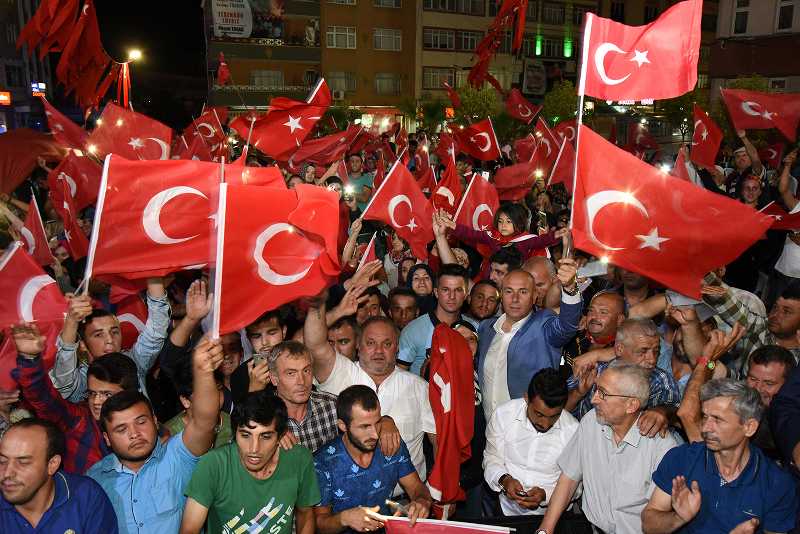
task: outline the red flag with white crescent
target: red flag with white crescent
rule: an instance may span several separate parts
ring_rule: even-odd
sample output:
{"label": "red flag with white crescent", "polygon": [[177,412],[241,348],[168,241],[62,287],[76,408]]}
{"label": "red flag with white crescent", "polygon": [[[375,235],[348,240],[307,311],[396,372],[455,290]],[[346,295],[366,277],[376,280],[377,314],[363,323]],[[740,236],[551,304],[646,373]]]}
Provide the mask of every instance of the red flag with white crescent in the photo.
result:
{"label": "red flag with white crescent", "polygon": [[521,93],[519,89],[513,87],[509,92],[505,102],[506,110],[508,114],[526,124],[530,124],[541,110],[543,106],[537,106],[530,103]]}
{"label": "red flag with white crescent", "polygon": [[19,232],[28,253],[39,265],[46,266],[50,265],[54,262],[54,258],[50,249],[46,233],[36,199],[35,195],[32,195],[32,199],[23,226]]}
{"label": "red flag with white crescent", "polygon": [[46,119],[50,130],[57,142],[66,147],[79,150],[86,150],[86,142],[89,136],[88,132],[52,106],[44,97],[40,97],[45,110]]}
{"label": "red flag with white crescent", "polygon": [[73,260],[78,260],[87,256],[89,248],[89,243],[84,231],[80,226],[77,218],[78,214],[78,210],[73,201],[68,185],[66,181],[61,181],[59,187],[50,190],[49,195],[53,208],[61,219],[63,223],[63,227],[69,253]]}
{"label": "red flag with white crescent", "polygon": [[172,130],[167,126],[147,116],[121,107],[109,102],[103,111],[94,130],[90,134],[87,143],[87,150],[98,157],[103,158],[110,152],[131,160],[167,160],[170,156],[170,149],[172,142]]}
{"label": "red flag with white crescent", "polygon": [[139,295],[135,294],[127,297],[117,303],[116,314],[122,333],[122,350],[127,350],[131,349],[144,329],[148,318],[148,310],[146,305]]}
{"label": "red flag with white crescent", "polygon": [[378,232],[374,232],[361,257],[357,266],[356,271],[357,273],[365,264],[377,259],[375,244],[377,233]]}
{"label": "red flag with white crescent", "polygon": [[76,156],[74,152],[70,152],[48,175],[47,180],[48,186],[51,190],[55,189],[60,190],[65,183],[69,194],[77,210],[81,210],[94,203],[97,199],[101,178],[102,168],[87,157]]}
{"label": "red flag with white crescent", "polygon": [[454,158],[448,158],[445,170],[442,174],[439,182],[430,199],[432,204],[435,209],[443,209],[452,216],[455,215],[463,194],[463,187],[457,171]]}
{"label": "red flag with white crescent", "polygon": [[21,243],[15,242],[7,248],[0,260],[0,293],[3,297],[0,301],[0,326],[5,327],[24,322],[62,321],[67,308],[67,303],[55,280],[45,273],[42,269],[24,249]]}
{"label": "red flag with white crescent", "polygon": [[723,134],[721,130],[701,107],[695,104],[693,112],[694,128],[691,146],[690,156],[690,160],[701,166],[709,168],[714,166],[716,162],[716,158],[721,142],[723,138]]}
{"label": "red flag with white crescent", "polygon": [[560,121],[553,129],[553,131],[561,140],[566,139],[574,146],[576,141],[577,125],[577,119],[569,119],[571,120]]}
{"label": "red flag with white crescent", "polygon": [[800,211],[797,211],[797,208],[790,213],[786,212],[781,205],[773,201],[759,211],[762,213],[769,216],[772,220],[771,230],[784,230],[795,231],[800,230]]}
{"label": "red flag with white crescent", "polygon": [[781,164],[785,147],[785,143],[774,143],[758,151],[758,154],[761,161],[769,167],[775,169],[779,168]]}
{"label": "red flag with white crescent", "polygon": [[478,173],[474,173],[466,189],[455,215],[455,222],[478,231],[492,230],[494,226],[494,216],[500,204],[496,188],[489,180]]}
{"label": "red flag with white crescent", "polygon": [[462,151],[475,158],[484,161],[492,161],[501,157],[500,147],[490,118],[481,121],[467,126],[462,129],[457,128],[452,130],[453,137],[457,140]]}
{"label": "red flag with white crescent", "polygon": [[752,91],[731,89],[722,89],[721,93],[732,122],[737,130],[777,128],[789,141],[796,141],[798,124],[800,124],[800,93],[770,94]]}
{"label": "red flag with white crescent", "polygon": [[576,153],[572,143],[566,136],[562,141],[560,149],[547,183],[548,187],[558,183],[562,183],[568,192],[572,195],[576,157]]}

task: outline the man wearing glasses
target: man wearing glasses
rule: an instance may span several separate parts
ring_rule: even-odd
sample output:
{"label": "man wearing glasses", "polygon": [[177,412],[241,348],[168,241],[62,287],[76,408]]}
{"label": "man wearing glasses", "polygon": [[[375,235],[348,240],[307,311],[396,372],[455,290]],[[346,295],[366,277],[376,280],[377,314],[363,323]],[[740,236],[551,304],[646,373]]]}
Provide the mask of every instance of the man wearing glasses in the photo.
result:
{"label": "man wearing glasses", "polygon": [[642,415],[650,397],[650,380],[648,371],[637,365],[615,360],[598,378],[591,401],[594,408],[583,417],[577,431],[558,460],[561,474],[549,502],[549,506],[537,534],[553,534],[559,518],[569,504],[581,481],[583,482],[583,511],[597,532],[614,532],[619,534],[640,533],[642,529],[640,514],[655,489],[651,476],[665,454],[678,443],[671,433],[650,437],[641,434],[636,424]]}

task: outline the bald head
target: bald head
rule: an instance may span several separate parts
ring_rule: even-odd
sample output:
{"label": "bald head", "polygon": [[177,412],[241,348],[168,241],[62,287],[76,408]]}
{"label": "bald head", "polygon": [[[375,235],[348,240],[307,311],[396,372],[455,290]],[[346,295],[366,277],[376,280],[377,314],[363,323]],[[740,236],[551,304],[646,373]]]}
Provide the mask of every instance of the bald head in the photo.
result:
{"label": "bald head", "polygon": [[527,259],[523,266],[523,270],[529,273],[533,277],[536,296],[536,303],[539,307],[544,306],[547,295],[556,280],[556,270],[552,261],[545,257],[535,256]]}
{"label": "bald head", "polygon": [[503,278],[502,287],[502,299],[503,307],[508,319],[514,322],[522,319],[528,315],[531,311],[535,302],[536,293],[534,279],[528,272],[520,269],[512,271]]}
{"label": "bald head", "polygon": [[587,330],[595,340],[606,340],[604,344],[613,340],[617,333],[617,329],[625,319],[624,312],[624,300],[622,296],[616,293],[608,292],[602,292],[594,296],[590,303],[587,313]]}

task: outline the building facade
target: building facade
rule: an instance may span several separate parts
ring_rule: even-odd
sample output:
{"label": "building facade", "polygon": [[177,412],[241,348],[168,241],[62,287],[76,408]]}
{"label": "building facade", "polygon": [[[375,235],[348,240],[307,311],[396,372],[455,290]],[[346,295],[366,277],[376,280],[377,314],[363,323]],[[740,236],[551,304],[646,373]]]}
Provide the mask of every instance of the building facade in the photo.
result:
{"label": "building facade", "polygon": [[16,42],[20,30],[36,10],[39,4],[38,0],[10,0],[0,3],[0,133],[18,127],[42,128],[44,117],[42,107],[35,95],[41,93],[46,95],[48,91],[52,91],[50,63],[46,60],[40,61],[36,55],[29,56],[27,46],[17,51]]}
{"label": "building facade", "polygon": [[711,50],[711,81],[712,95],[718,97],[719,89],[738,76],[759,75],[768,79],[770,89],[775,91],[800,92],[800,61],[796,58],[800,47],[800,0],[720,0],[719,5],[719,15],[717,27],[717,39]]}

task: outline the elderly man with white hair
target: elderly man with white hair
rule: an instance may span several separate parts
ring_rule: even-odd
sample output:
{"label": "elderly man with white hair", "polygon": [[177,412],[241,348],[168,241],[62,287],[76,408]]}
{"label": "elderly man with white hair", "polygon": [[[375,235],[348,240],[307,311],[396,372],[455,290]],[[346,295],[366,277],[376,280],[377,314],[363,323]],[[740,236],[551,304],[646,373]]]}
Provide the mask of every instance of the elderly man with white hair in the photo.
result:
{"label": "elderly man with white hair", "polygon": [[654,490],[651,474],[667,452],[678,444],[672,433],[650,437],[638,432],[637,423],[648,403],[650,395],[650,377],[648,371],[640,366],[616,360],[598,377],[592,399],[593,409],[583,417],[577,431],[558,460],[561,475],[549,501],[549,507],[536,534],[553,534],[560,517],[571,501],[580,483],[583,482],[583,511],[596,530],[625,534],[641,533],[641,512]]}

